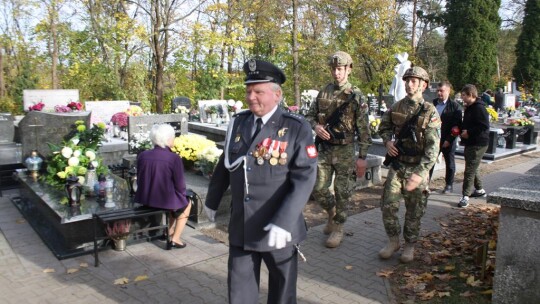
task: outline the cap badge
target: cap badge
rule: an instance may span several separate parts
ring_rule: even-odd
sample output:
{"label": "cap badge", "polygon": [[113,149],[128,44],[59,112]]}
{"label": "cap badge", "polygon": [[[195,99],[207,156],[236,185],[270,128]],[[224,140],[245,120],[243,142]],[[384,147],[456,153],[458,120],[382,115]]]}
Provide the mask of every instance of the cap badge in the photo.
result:
{"label": "cap badge", "polygon": [[256,71],[256,60],[254,59],[250,59],[248,62],[249,70],[252,72]]}

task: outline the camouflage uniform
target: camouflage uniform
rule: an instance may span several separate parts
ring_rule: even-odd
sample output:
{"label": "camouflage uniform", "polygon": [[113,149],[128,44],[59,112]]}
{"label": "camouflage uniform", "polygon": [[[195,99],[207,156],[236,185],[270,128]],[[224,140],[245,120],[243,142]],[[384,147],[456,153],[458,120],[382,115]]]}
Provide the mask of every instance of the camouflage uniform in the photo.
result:
{"label": "camouflage uniform", "polygon": [[[397,171],[390,166],[384,189],[381,205],[385,230],[389,237],[400,236],[401,228],[397,214],[401,197],[405,200],[406,211],[404,229],[404,238],[407,243],[414,243],[418,239],[421,219],[425,212],[429,192],[427,191],[429,171],[434,164],[439,152],[440,130],[441,121],[438,113],[432,102],[425,102],[422,98],[416,100],[406,97],[395,104],[382,117],[379,131],[384,143],[393,140],[393,136],[397,136],[408,120],[418,112],[423,103],[423,108],[419,114],[416,131],[416,144],[412,138],[402,139],[402,144],[405,149],[416,149],[417,156],[398,155],[397,160],[401,166]],[[409,192],[405,191],[404,186],[409,178],[414,172],[422,178],[422,183],[415,189]]]}
{"label": "camouflage uniform", "polygon": [[[319,94],[306,115],[306,119],[314,129],[317,124],[326,125],[326,119],[354,93],[354,97],[345,109],[341,119],[341,123],[334,127],[332,131],[337,133],[341,132],[345,135],[345,139],[332,139],[319,144],[319,157],[317,171],[317,180],[313,193],[315,200],[320,203],[322,208],[329,212],[335,205],[336,213],[333,220],[337,225],[346,222],[348,205],[356,179],[355,170],[355,146],[354,142],[356,133],[359,146],[359,157],[365,159],[371,142],[368,120],[367,105],[366,101],[360,90],[348,82],[343,85],[328,84]],[[334,187],[335,197],[329,190],[333,174],[335,174]]]}

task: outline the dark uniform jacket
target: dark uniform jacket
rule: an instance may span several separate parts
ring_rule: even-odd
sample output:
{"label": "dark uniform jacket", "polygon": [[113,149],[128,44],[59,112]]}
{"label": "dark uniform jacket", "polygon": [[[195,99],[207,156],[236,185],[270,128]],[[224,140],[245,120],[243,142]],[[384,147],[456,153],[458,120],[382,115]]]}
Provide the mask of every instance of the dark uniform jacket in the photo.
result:
{"label": "dark uniform jacket", "polygon": [[[441,129],[441,143],[448,141],[451,145],[457,137],[451,135],[451,129],[455,126],[459,127],[461,131],[462,117],[462,108],[458,103],[453,100],[449,98],[443,111],[440,116],[442,122]],[[439,98],[433,99],[433,103],[436,107],[439,101]]]}
{"label": "dark uniform jacket", "polygon": [[[251,141],[251,133],[254,122],[254,116],[249,110],[235,115],[232,128],[228,132],[226,148],[219,161],[210,182],[205,204],[209,209],[217,210],[224,192],[230,185],[232,196],[229,235],[230,245],[242,247],[246,250],[265,252],[276,249],[268,246],[268,232],[262,228],[271,223],[292,233],[292,244],[298,243],[306,238],[306,226],[302,212],[312,191],[316,177],[317,155],[310,126],[301,116],[285,112],[278,108],[253,141]],[[267,159],[259,165],[253,152],[258,150],[257,145],[263,142],[266,138],[287,143],[286,149],[287,163],[271,165]],[[225,167],[225,156],[231,164],[245,155],[245,160],[232,172]]]}

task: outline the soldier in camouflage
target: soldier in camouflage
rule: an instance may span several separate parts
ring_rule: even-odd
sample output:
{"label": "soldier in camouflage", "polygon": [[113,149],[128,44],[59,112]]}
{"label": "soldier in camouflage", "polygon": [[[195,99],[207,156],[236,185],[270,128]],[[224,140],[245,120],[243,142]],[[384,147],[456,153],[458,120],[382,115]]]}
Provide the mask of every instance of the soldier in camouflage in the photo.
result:
{"label": "soldier in camouflage", "polygon": [[[328,213],[328,221],[323,233],[330,234],[325,245],[331,249],[339,246],[343,237],[343,225],[347,218],[347,211],[349,202],[355,182],[354,169],[357,176],[365,175],[367,151],[371,144],[366,99],[359,89],[354,86],[347,80],[352,68],[352,59],[350,55],[339,50],[329,58],[329,65],[335,82],[329,84],[320,92],[305,117],[316,133],[319,152],[319,157],[317,171],[317,181],[313,193],[314,197]],[[329,189],[334,174],[334,196]],[[355,148],[355,138],[357,138],[359,149],[357,158]]]}
{"label": "soldier in camouflage", "polygon": [[[401,228],[398,217],[399,204],[402,197],[404,198],[406,210],[403,234],[406,242],[400,260],[404,263],[411,262],[414,258],[414,247],[419,235],[421,219],[425,212],[429,193],[427,189],[429,178],[429,170],[433,166],[439,152],[440,130],[441,121],[438,113],[432,102],[424,101],[422,93],[429,84],[429,77],[426,71],[419,67],[412,67],[405,72],[403,78],[405,85],[407,96],[393,105],[390,110],[383,115],[379,129],[380,134],[387,149],[388,156],[393,157],[393,164],[389,169],[382,198],[381,207],[384,226],[389,239],[388,244],[379,253],[380,258],[387,259],[400,248],[399,239]],[[416,115],[417,119],[409,136],[405,137],[399,135],[401,130],[408,126],[409,120]],[[398,138],[400,143],[396,143]]]}

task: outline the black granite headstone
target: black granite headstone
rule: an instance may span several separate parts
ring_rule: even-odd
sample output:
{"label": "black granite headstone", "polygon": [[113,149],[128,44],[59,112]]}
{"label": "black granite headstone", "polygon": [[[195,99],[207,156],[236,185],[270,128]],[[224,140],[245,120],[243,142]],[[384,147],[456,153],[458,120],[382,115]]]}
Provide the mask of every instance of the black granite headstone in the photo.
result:
{"label": "black granite headstone", "polygon": [[493,154],[495,154],[498,142],[498,136],[497,131],[490,131],[489,134],[488,148],[486,151],[486,153]]}
{"label": "black granite headstone", "polygon": [[9,113],[0,113],[0,144],[8,143],[12,143],[14,139],[15,128],[14,125],[14,120],[13,116]]}
{"label": "black granite headstone", "polygon": [[173,99],[171,103],[171,113],[175,113],[176,108],[179,106],[183,106],[190,110],[191,106],[191,101],[189,98],[185,97],[177,97]]}
{"label": "black granite headstone", "polygon": [[517,132],[516,128],[510,127],[508,127],[505,132],[506,142],[506,149],[514,149],[516,146],[517,136]]}
{"label": "black granite headstone", "polygon": [[31,111],[26,114],[19,124],[19,130],[22,147],[22,155],[23,159],[30,155],[31,151],[35,149],[44,157],[48,157],[51,152],[47,143],[51,143],[56,145],[61,144],[65,137],[72,129],[72,125],[78,120],[83,120],[88,127],[91,112],[54,113],[35,111]]}

